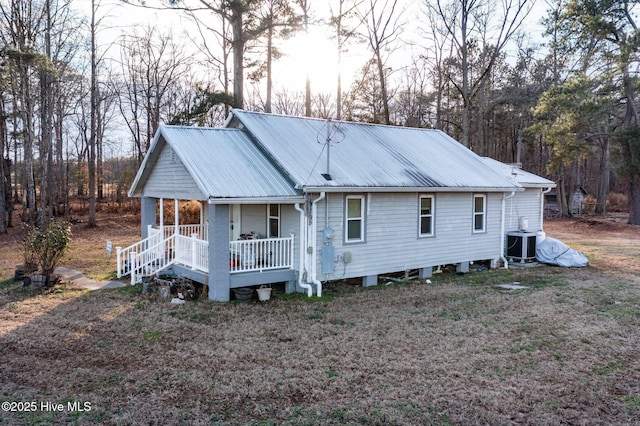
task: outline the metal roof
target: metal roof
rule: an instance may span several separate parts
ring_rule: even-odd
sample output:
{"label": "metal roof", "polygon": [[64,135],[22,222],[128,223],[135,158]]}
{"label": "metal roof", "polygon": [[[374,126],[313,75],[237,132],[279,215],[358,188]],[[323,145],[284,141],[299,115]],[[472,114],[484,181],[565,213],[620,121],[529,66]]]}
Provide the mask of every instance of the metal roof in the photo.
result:
{"label": "metal roof", "polygon": [[494,159],[487,157],[482,157],[483,161],[488,165],[503,175],[508,177],[514,180],[521,185],[525,187],[532,187],[551,188],[556,187],[556,183],[550,180],[526,171],[517,166],[503,163]]}
{"label": "metal roof", "polygon": [[130,194],[139,194],[150,172],[151,166],[157,159],[164,143],[170,146],[202,192],[204,199],[227,198],[241,198],[245,199],[275,197],[292,197],[300,195],[293,183],[280,173],[243,131],[236,129],[232,129],[174,126],[162,125],[159,129],[131,188]]}
{"label": "metal roof", "polygon": [[[520,190],[521,185],[489,166],[477,155],[441,131],[367,124],[351,122],[328,122],[324,120],[248,112],[235,109],[228,125],[242,128],[248,131],[263,148],[280,170],[287,174],[298,186],[308,189],[335,190],[348,189],[384,190],[385,188],[397,190],[507,191]],[[327,172],[326,148],[325,143],[328,132],[332,135],[329,172],[331,181],[322,176]]]}
{"label": "metal roof", "polygon": [[[170,146],[202,193],[202,198],[214,202],[232,199],[250,202],[297,199],[303,192],[326,191],[489,191],[501,192],[522,190],[522,187],[552,187],[556,185],[551,181],[492,159],[480,157],[441,131],[346,122],[329,122],[325,120],[248,112],[235,109],[227,123],[228,128],[209,128],[161,125],[129,191],[130,196],[143,194],[145,184],[164,146]],[[327,171],[327,134],[331,139],[329,168]]]}

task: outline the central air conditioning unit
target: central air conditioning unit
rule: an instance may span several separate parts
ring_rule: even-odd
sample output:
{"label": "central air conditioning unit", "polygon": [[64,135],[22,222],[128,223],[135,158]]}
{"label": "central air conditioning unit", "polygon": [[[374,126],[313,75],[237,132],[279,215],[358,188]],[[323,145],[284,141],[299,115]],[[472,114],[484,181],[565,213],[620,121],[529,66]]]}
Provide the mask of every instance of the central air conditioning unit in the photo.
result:
{"label": "central air conditioning unit", "polygon": [[506,257],[512,262],[527,263],[536,261],[536,233],[530,232],[507,232],[507,250]]}

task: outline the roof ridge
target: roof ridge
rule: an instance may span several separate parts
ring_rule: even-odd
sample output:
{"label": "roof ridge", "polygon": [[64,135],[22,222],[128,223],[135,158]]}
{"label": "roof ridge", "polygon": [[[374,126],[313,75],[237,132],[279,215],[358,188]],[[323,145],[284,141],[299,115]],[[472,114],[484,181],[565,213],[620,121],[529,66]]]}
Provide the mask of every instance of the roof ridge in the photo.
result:
{"label": "roof ridge", "polygon": [[[416,127],[409,127],[398,125],[378,123],[372,123],[356,121],[349,121],[343,119],[339,120],[331,118],[332,123],[337,123],[351,125],[357,125],[379,127],[393,129],[399,129],[415,131],[424,131],[446,133],[440,129]],[[257,115],[269,117],[275,117],[287,119],[296,119],[306,121],[314,121],[325,122],[329,120],[328,118],[315,117],[297,116],[289,115],[278,113],[271,113],[256,111],[249,111],[242,109],[233,109],[232,114],[240,113],[241,114]]]}

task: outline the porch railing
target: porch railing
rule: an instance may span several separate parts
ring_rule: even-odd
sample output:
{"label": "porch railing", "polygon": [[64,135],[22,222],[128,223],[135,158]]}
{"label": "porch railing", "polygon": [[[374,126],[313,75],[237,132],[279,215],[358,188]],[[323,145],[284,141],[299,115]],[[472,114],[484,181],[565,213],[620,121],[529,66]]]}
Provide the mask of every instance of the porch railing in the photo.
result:
{"label": "porch railing", "polygon": [[131,260],[132,256],[144,253],[147,259],[153,263],[158,259],[162,258],[164,249],[161,244],[163,240],[161,230],[148,226],[148,237],[125,248],[116,247],[117,261],[117,277],[120,278],[130,274],[137,264],[139,268],[139,262]]}
{"label": "porch railing", "polygon": [[[117,247],[117,274],[118,278],[131,274],[131,284],[138,282],[141,276],[153,274],[177,262],[198,271],[209,272],[209,242],[200,238],[198,233],[193,233],[189,236],[172,233],[164,238],[165,230],[149,227],[148,232],[149,237],[124,249]],[[231,241],[229,245],[229,273],[253,272],[277,269],[292,269],[294,265],[294,234],[289,237]]]}
{"label": "porch railing", "polygon": [[208,261],[209,242],[198,238],[198,235],[194,233],[191,237],[180,235],[176,236],[176,253],[175,262],[207,273],[209,272]]}
{"label": "porch railing", "polygon": [[288,269],[293,268],[294,250],[294,237],[292,233],[291,237],[230,241],[230,273],[270,270],[275,269]]}
{"label": "porch railing", "polygon": [[[199,239],[204,240],[208,240],[208,227],[203,224],[188,224],[186,225],[178,225],[178,234],[184,236],[190,237],[196,234]],[[175,225],[166,225],[162,226],[164,238],[167,238],[175,233]]]}

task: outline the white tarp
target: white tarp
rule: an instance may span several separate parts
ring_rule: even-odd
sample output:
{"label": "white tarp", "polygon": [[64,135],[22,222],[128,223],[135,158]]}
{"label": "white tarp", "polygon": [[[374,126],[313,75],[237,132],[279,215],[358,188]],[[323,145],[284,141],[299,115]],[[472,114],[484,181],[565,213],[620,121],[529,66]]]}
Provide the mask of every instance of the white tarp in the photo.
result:
{"label": "white tarp", "polygon": [[547,237],[543,240],[538,242],[536,246],[536,257],[539,262],[565,267],[584,267],[588,266],[588,259],[581,253],[571,248],[557,239]]}

